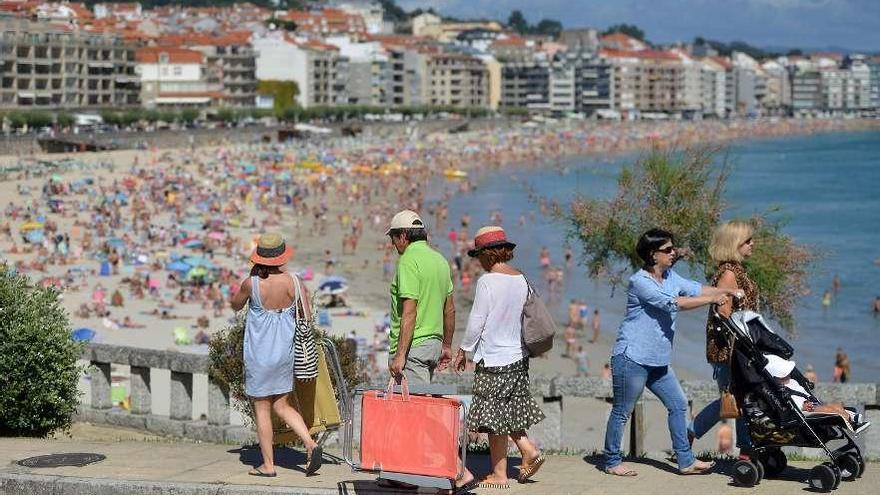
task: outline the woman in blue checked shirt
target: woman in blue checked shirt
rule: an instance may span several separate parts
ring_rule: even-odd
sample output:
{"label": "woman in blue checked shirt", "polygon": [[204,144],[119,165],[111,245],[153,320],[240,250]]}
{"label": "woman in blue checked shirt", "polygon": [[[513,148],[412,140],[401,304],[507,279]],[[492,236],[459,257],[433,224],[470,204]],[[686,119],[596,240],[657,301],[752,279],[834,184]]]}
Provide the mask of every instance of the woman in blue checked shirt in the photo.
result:
{"label": "woman in blue checked shirt", "polygon": [[621,442],[625,425],[636,403],[646,386],[661,400],[668,411],[668,424],[680,474],[706,474],[715,464],[696,460],[689,445],[687,431],[687,400],[670,365],[676,318],[678,311],[698,308],[712,303],[722,305],[727,302],[727,296],[742,297],[742,290],[716,288],[683,278],[670,268],[677,259],[673,233],[658,229],[651,229],[641,236],[635,248],[645,266],[629,278],[626,314],[618,332],[611,359],[613,390],[613,406],[607,425],[604,448],[606,473],[621,476],[636,476],[636,472],[622,464]]}

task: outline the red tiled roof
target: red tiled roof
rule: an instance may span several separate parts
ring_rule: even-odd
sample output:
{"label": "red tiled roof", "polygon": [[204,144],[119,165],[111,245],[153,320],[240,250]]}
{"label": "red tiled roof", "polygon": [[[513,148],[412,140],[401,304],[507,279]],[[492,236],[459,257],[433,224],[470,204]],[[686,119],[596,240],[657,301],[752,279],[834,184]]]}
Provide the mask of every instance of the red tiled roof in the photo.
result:
{"label": "red tiled roof", "polygon": [[636,58],[646,60],[661,60],[680,61],[680,58],[674,53],[666,51],[648,49],[642,50],[625,50],[606,48],[602,48],[600,51],[600,55],[607,58]]}
{"label": "red tiled roof", "polygon": [[372,41],[379,42],[386,47],[410,47],[426,43],[431,41],[429,38],[420,36],[372,34],[365,37],[365,41]]}
{"label": "red tiled roof", "polygon": [[183,48],[175,47],[145,47],[136,50],[136,59],[138,63],[154,64],[159,63],[160,54],[167,54],[168,58],[168,63],[177,64],[201,64],[204,60],[204,55],[200,52]]}
{"label": "red tiled roof", "polygon": [[506,46],[511,47],[526,46],[527,41],[525,38],[518,36],[512,36],[502,39],[500,38],[495,40],[491,45],[497,47]]}
{"label": "red tiled roof", "polygon": [[248,31],[234,31],[218,36],[201,33],[185,33],[163,34],[157,40],[157,44],[164,46],[215,46],[244,45],[249,43],[252,33]]}

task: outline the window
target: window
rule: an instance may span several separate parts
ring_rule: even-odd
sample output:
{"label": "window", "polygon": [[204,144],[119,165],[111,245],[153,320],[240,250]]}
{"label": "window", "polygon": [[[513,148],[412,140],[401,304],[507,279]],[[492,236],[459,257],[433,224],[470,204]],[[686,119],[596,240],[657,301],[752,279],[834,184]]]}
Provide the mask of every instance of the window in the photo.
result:
{"label": "window", "polygon": [[178,65],[176,66],[174,66],[173,71],[174,75],[177,76],[181,76],[182,74],[182,67]]}

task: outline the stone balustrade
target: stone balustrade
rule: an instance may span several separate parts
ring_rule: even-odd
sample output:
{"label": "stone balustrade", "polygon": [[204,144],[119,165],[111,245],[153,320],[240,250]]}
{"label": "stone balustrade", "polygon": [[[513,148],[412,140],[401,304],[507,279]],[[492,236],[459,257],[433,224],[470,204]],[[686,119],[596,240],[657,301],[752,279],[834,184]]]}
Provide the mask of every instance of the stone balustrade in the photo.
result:
{"label": "stone balustrade", "polygon": [[[83,359],[89,362],[91,406],[81,405],[76,420],[94,423],[116,425],[161,434],[219,443],[248,443],[257,441],[251,428],[230,424],[230,399],[228,391],[208,377],[207,397],[196,398],[207,405],[206,420],[193,420],[193,375],[208,373],[209,358],[205,355],[91,343],[85,348]],[[534,434],[545,448],[556,450],[580,450],[566,434],[564,424],[578,415],[599,417],[602,428],[613,395],[610,380],[532,374],[531,389],[548,418],[536,427]],[[870,419],[880,426],[880,387],[876,384],[823,384],[817,385],[816,394],[827,401],[837,401],[866,410]],[[645,408],[658,400],[647,390],[635,410],[630,425],[629,454],[646,453],[645,440],[649,436]],[[130,411],[114,408],[111,399],[111,364],[130,366]],[[152,414],[153,390],[150,369],[170,370],[169,416]],[[682,386],[695,410],[718,397],[716,384],[710,381],[683,381]],[[473,373],[459,375],[442,373],[435,376],[435,383],[452,386],[462,395],[471,395],[473,383]],[[590,399],[605,410],[597,415],[574,407],[564,411],[563,404],[577,399]],[[880,455],[880,432],[868,431],[866,452],[870,455]],[[382,373],[372,377],[368,387],[383,388],[388,384],[388,374]]]}

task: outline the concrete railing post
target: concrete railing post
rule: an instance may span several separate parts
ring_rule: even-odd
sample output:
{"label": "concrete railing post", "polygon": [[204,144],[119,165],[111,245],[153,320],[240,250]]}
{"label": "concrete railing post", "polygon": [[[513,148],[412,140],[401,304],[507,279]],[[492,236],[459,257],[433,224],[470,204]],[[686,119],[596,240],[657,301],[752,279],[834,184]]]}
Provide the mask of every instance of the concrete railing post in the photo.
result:
{"label": "concrete railing post", "polygon": [[89,370],[91,382],[91,407],[95,409],[110,409],[112,406],[111,379],[110,372],[110,363],[96,362],[92,361],[90,370]]}
{"label": "concrete railing post", "polygon": [[629,456],[634,457],[642,456],[646,452],[645,447],[645,437],[646,433],[645,426],[645,421],[644,402],[640,400],[635,405],[630,420],[630,433]]}
{"label": "concrete railing post", "polygon": [[131,366],[130,380],[131,388],[131,397],[130,410],[132,414],[151,414],[151,392],[150,371],[150,367]]}
{"label": "concrete railing post", "polygon": [[193,375],[190,373],[171,371],[171,376],[170,399],[170,415],[171,419],[182,420],[192,420],[192,401]]}
{"label": "concrete railing post", "polygon": [[230,402],[228,390],[213,380],[209,378],[208,385],[208,423],[214,425],[226,425],[230,423]]}

